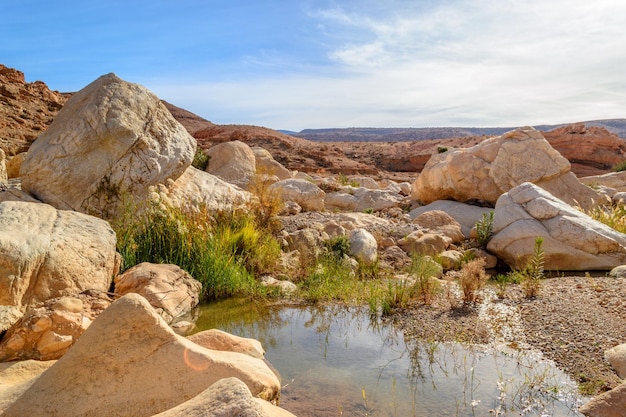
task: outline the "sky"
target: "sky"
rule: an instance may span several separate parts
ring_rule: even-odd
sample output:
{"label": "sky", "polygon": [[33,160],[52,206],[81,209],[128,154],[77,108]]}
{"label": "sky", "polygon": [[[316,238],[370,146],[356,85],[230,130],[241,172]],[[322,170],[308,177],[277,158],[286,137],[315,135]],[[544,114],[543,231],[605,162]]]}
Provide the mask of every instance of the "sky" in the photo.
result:
{"label": "sky", "polygon": [[510,127],[626,117],[626,2],[622,0],[265,0],[180,0],[124,1],[64,0],[46,1],[22,0],[3,3],[0,30],[0,63],[24,72],[27,82],[42,80],[52,89],[66,92],[77,91],[109,71],[126,80],[144,85],[161,98],[219,124],[248,124],[295,131],[310,128],[353,127]]}

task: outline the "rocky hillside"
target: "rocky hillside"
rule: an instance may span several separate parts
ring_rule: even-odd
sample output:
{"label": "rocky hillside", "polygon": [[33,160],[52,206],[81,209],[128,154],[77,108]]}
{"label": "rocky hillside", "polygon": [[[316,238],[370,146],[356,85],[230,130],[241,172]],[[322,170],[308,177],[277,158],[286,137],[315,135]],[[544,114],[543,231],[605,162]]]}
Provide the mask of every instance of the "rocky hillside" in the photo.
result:
{"label": "rocky hillside", "polygon": [[[172,104],[164,102],[169,111],[196,139],[201,148],[208,149],[216,144],[233,140],[240,140],[252,146],[263,146],[282,164],[290,170],[314,173],[364,174],[404,181],[413,181],[430,158],[440,148],[461,148],[473,146],[489,137],[500,134],[509,128],[479,129],[461,128],[389,129],[368,128],[306,130],[308,137],[316,140],[310,140],[263,127],[246,125],[219,125]],[[0,148],[4,149],[9,157],[26,150],[34,140],[51,122],[71,94],[52,91],[41,81],[26,83],[23,73],[0,64]],[[572,163],[572,169],[578,176],[595,175],[609,172],[612,166],[626,159],[626,142],[613,132],[626,132],[626,122],[618,120],[592,122],[561,127],[545,132],[546,139]],[[542,126],[541,131],[550,127]]]}
{"label": "rocky hillside", "polygon": [[40,133],[45,130],[70,95],[51,90],[41,80],[26,84],[23,72],[0,65],[0,147],[10,156],[26,151]]}

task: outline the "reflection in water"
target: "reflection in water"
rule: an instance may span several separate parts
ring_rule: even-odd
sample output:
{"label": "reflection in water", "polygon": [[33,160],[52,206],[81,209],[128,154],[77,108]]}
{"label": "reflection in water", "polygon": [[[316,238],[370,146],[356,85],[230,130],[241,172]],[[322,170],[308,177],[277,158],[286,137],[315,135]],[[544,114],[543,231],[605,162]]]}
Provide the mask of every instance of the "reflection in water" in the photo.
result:
{"label": "reflection in water", "polygon": [[581,416],[575,410],[580,403],[575,384],[565,375],[549,363],[531,354],[497,352],[475,346],[419,341],[405,343],[402,333],[369,317],[366,310],[338,306],[284,307],[270,307],[234,300],[203,306],[197,324],[197,331],[215,327],[240,336],[258,338],[267,352],[266,357],[282,376],[281,406],[299,416],[430,416]]}

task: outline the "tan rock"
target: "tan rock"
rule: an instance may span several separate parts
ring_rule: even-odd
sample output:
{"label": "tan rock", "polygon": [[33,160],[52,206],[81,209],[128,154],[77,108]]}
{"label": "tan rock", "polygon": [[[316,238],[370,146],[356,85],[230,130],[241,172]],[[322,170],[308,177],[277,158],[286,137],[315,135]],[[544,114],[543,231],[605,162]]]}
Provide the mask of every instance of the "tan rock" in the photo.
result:
{"label": "tan rock", "polygon": [[264,358],[265,352],[260,342],[255,339],[241,337],[233,335],[218,329],[211,329],[188,336],[187,339],[199,345],[208,349],[241,353],[256,358]]}
{"label": "tan rock", "polygon": [[280,193],[284,201],[293,201],[302,207],[303,211],[320,211],[324,210],[324,204],[325,192],[311,182],[299,179],[286,179],[273,184],[269,187],[270,191]]}
{"label": "tan rock", "polygon": [[[4,417],[35,415],[60,416],[75,415],[104,416],[150,416],[168,410],[197,395],[221,379],[235,377],[244,382],[253,396],[269,400],[276,400],[280,389],[280,382],[263,360],[232,352],[219,352],[206,349],[174,333],[142,296],[135,294],[128,294],[115,302],[99,316],[71,349],[41,376],[18,398],[5,411]],[[67,381],[62,390],[59,390],[59,381]]]}
{"label": "tan rock", "polygon": [[294,415],[266,401],[253,397],[248,388],[243,382],[235,378],[226,378],[217,382],[195,397],[176,407],[158,414],[152,417],[171,417],[192,416],[223,417],[295,417]]}
{"label": "tan rock", "polygon": [[599,395],[593,398],[588,402],[578,409],[579,411],[586,416],[593,417],[623,417],[626,409],[626,383],[622,383],[614,389]]}
{"label": "tan rock", "polygon": [[415,253],[423,255],[434,256],[438,255],[448,248],[450,241],[446,237],[436,233],[430,233],[423,230],[418,230],[399,240],[398,244],[406,253],[411,254]]}
{"label": "tan rock", "polygon": [[44,361],[27,360],[23,361],[0,363],[0,414],[13,402],[28,389],[37,378],[46,370],[56,362],[54,361]]}
{"label": "tan rock", "polygon": [[64,355],[71,346],[82,334],[96,318],[112,301],[106,294],[94,291],[88,291],[80,294],[52,299],[26,311],[23,317],[12,326],[0,342],[0,361],[24,360],[28,359],[43,360],[57,359]]}
{"label": "tan rock", "polygon": [[488,213],[494,209],[466,204],[450,200],[440,200],[431,203],[425,206],[418,207],[412,210],[409,214],[413,220],[422,214],[433,210],[445,212],[460,224],[462,232],[466,238],[469,238],[472,229],[478,221],[482,218],[483,214]]}
{"label": "tan rock", "polygon": [[626,344],[622,344],[605,351],[605,358],[616,372],[619,377],[626,380]]}
{"label": "tan rock", "polygon": [[[425,204],[438,200],[452,199],[461,202],[480,200],[494,204],[500,195],[523,182],[532,182],[541,186],[545,184],[550,187],[551,192],[560,192],[555,196],[573,205],[575,200],[579,206],[586,208],[593,206],[597,197],[588,188],[576,181],[571,171],[571,164],[553,148],[538,131],[532,128],[521,128],[497,137],[488,139],[470,148],[450,149],[446,152],[433,154],[431,158],[413,185],[412,198]],[[561,179],[564,175],[569,178]]]}
{"label": "tan rock", "polygon": [[6,157],[5,153],[1,148],[0,151],[0,190],[5,190],[8,186],[8,179],[6,163]]}
{"label": "tan rock", "polygon": [[21,168],[22,188],[39,199],[56,207],[94,214],[107,219],[115,218],[128,198],[138,203],[146,200],[149,187],[179,177],[192,162],[196,146],[195,141],[173,117],[156,96],[140,85],[126,82],[111,73],[99,78],[74,95],[67,101],[50,126],[30,148]]}
{"label": "tan rock", "polygon": [[208,149],[209,162],[206,169],[207,172],[227,182],[238,186],[246,190],[249,183],[256,174],[256,163],[255,154],[249,146],[241,141],[236,140],[218,144]]}
{"label": "tan rock", "polygon": [[439,210],[431,210],[423,213],[413,219],[413,222],[426,229],[446,236],[450,239],[451,243],[458,243],[464,240],[465,238],[460,225],[454,218],[443,211]]}
{"label": "tan rock", "polygon": [[23,162],[26,156],[26,152],[23,152],[16,155],[9,159],[6,163],[7,176],[9,179],[16,178],[20,177],[20,169]]}
{"label": "tan rock", "polygon": [[572,171],[578,176],[588,175],[609,170],[626,159],[626,141],[602,127],[589,126],[579,123],[561,127],[544,133],[543,134],[546,139],[559,153],[572,162]]}
{"label": "tan rock", "polygon": [[622,192],[626,191],[626,171],[622,171],[618,172],[612,172],[610,173],[592,176],[588,176],[580,178],[580,181],[584,184],[590,187],[595,188],[601,186],[612,188],[618,191]]}
{"label": "tan rock", "polygon": [[256,146],[251,148],[255,156],[256,170],[258,174],[262,174],[275,175],[280,180],[292,178],[291,172],[281,164],[275,160],[269,151],[261,147]]}
{"label": "tan rock", "polygon": [[[116,251],[116,236],[108,223],[95,217],[71,211],[58,210],[46,204],[8,201],[0,203],[0,310],[6,307],[16,307],[24,312],[28,306],[56,297],[75,294],[88,289],[107,291],[113,278],[119,268],[119,261]],[[0,328],[5,329],[14,322],[0,322]]]}
{"label": "tan rock", "polygon": [[115,294],[124,295],[130,293],[142,294],[168,324],[175,319],[189,312],[198,305],[202,288],[201,284],[178,266],[169,264],[155,264],[144,262],[131,268],[115,278]]}
{"label": "tan rock", "polygon": [[487,249],[510,266],[517,269],[522,269],[532,256],[535,239],[541,236],[544,240],[542,247],[545,253],[545,268],[549,270],[569,271],[610,270],[616,266],[626,263],[626,236],[593,219],[550,194],[542,188],[531,183],[525,183],[500,196],[496,204],[493,227],[494,234],[488,244]]}

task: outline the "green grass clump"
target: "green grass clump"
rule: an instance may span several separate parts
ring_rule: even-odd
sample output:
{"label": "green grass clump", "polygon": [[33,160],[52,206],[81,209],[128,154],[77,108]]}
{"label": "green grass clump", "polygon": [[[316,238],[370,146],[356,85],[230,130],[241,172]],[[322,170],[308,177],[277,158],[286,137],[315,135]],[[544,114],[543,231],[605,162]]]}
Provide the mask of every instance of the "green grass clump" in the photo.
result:
{"label": "green grass clump", "polygon": [[626,161],[621,161],[623,162],[619,163],[612,167],[612,170],[615,172],[620,172],[626,170]]}
{"label": "green grass clump", "polygon": [[176,264],[202,283],[202,296],[204,300],[218,299],[236,295],[245,296],[256,294],[259,289],[254,278],[255,273],[265,271],[274,267],[280,251],[279,243],[270,235],[255,225],[253,218],[246,214],[224,213],[212,216],[202,210],[196,213],[187,213],[175,208],[165,208],[156,204],[134,216],[136,209],[127,211],[127,215],[113,225],[118,237],[118,252],[122,255],[123,271],[141,262]]}
{"label": "green grass clump", "polygon": [[209,161],[209,157],[205,151],[202,148],[198,147],[194,156],[194,158],[192,162],[192,166],[200,170],[205,171],[208,165]]}

